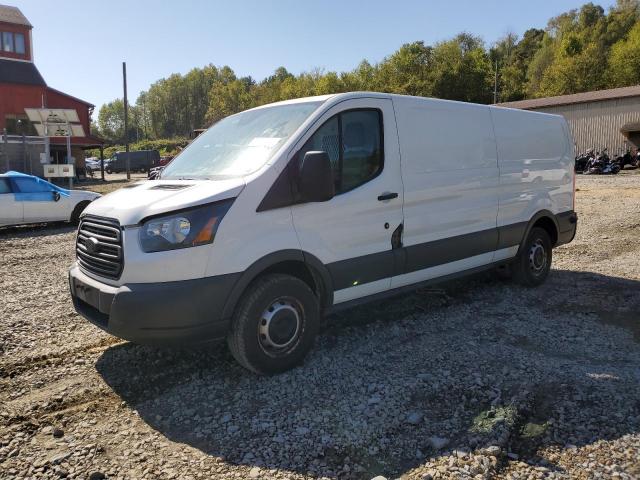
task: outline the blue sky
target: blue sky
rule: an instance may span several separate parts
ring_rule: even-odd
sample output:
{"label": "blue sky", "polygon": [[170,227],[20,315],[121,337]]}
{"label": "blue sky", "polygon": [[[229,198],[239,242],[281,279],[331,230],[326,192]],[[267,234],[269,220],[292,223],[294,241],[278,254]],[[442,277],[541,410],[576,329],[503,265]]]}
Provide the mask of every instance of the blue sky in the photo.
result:
{"label": "blue sky", "polygon": [[[41,0],[0,0],[4,3],[19,7],[33,25],[35,63],[49,85],[99,106],[122,95],[121,62],[127,61],[129,98],[132,104],[139,93],[155,81],[172,73],[185,73],[192,68],[210,64],[231,66],[239,76],[250,75],[259,81],[282,65],[295,74],[317,67],[339,71],[353,69],[363,58],[375,63],[407,42],[422,40],[429,44],[449,38],[464,30],[481,36],[489,45],[510,30],[520,35],[530,27],[545,28],[548,18],[583,4],[587,0],[483,0],[432,1],[326,0],[321,1],[289,0],[270,1],[244,0],[229,1],[67,0],[56,2]],[[594,2],[608,9],[615,1]]]}

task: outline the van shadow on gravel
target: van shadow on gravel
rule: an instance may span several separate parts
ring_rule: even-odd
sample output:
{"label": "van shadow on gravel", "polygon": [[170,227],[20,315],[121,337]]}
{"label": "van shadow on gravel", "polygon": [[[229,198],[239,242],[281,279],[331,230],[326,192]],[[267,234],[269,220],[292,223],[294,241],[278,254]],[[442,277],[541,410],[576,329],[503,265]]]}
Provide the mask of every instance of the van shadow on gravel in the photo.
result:
{"label": "van shadow on gravel", "polygon": [[640,431],[640,346],[628,328],[637,332],[639,319],[629,312],[640,312],[640,283],[591,273],[554,270],[546,285],[533,290],[505,284],[486,274],[347,311],[333,317],[304,365],[280,376],[258,377],[237,366],[223,344],[177,352],[125,344],[108,348],[97,362],[97,370],[111,388],[153,428],[175,442],[184,443],[233,464],[262,467],[332,478],[371,478],[376,475],[397,476],[454,450],[473,451],[500,446],[494,470],[499,470],[509,462],[507,451],[526,462],[553,470],[563,470],[543,456],[542,446],[578,447]]}

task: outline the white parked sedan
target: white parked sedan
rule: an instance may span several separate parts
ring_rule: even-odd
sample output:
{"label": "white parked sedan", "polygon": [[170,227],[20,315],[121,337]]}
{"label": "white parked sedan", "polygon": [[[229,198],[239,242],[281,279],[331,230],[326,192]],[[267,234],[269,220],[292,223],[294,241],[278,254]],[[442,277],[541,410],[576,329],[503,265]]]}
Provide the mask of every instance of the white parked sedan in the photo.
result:
{"label": "white parked sedan", "polygon": [[77,190],[68,190],[57,186],[37,177],[16,172],[9,172],[0,175],[0,227],[4,226],[47,222],[64,221],[77,222],[81,213],[90,202],[100,197],[99,193]]}

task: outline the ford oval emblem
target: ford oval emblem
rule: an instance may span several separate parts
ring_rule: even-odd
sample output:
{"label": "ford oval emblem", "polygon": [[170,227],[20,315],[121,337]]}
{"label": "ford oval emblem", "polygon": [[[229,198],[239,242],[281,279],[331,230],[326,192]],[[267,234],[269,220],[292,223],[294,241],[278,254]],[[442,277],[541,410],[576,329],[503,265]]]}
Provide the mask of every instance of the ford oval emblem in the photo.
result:
{"label": "ford oval emblem", "polygon": [[93,254],[94,252],[95,254],[98,249],[98,240],[94,237],[90,237],[85,240],[84,244],[87,251],[87,252]]}

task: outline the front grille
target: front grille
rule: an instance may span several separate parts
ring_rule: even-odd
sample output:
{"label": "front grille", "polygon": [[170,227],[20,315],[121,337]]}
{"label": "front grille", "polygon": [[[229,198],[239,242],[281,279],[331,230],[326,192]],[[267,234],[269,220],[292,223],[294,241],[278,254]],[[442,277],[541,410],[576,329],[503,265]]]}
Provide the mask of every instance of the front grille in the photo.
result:
{"label": "front grille", "polygon": [[89,272],[102,276],[117,279],[122,271],[123,263],[122,233],[118,220],[90,216],[86,216],[81,219],[78,231],[76,246],[76,257],[81,268]]}

